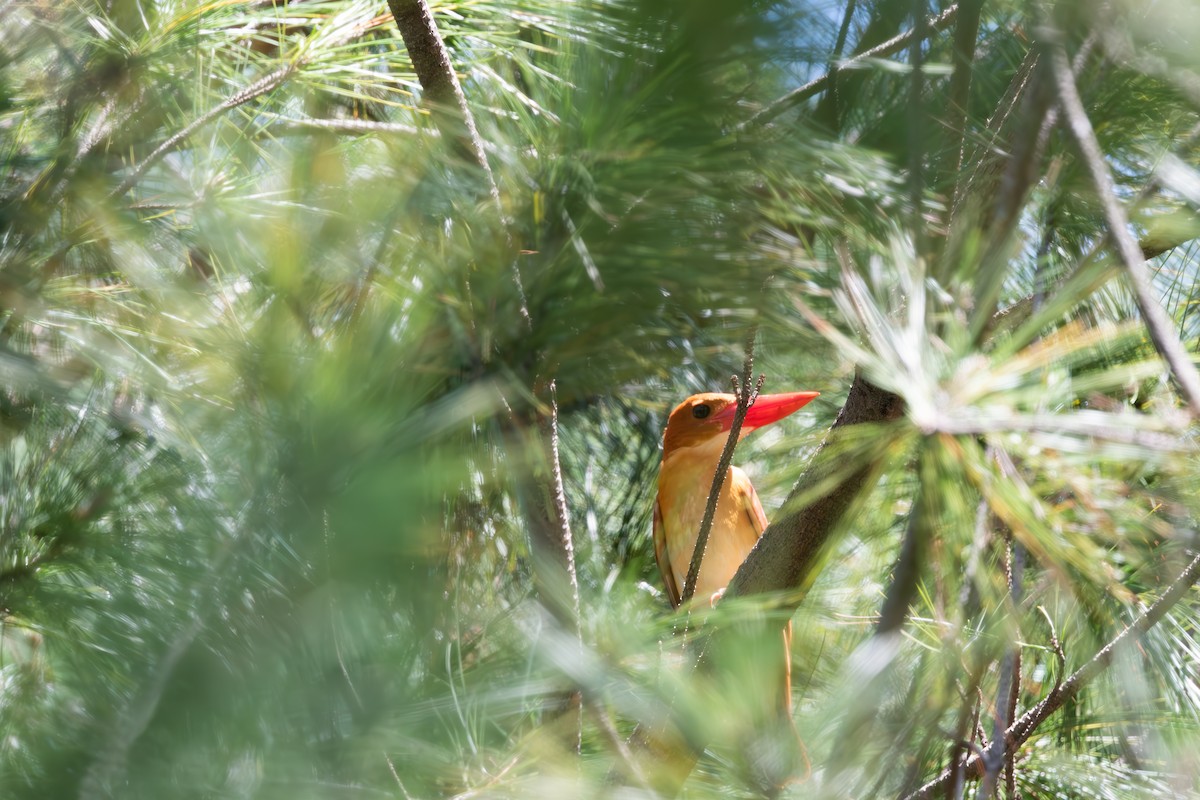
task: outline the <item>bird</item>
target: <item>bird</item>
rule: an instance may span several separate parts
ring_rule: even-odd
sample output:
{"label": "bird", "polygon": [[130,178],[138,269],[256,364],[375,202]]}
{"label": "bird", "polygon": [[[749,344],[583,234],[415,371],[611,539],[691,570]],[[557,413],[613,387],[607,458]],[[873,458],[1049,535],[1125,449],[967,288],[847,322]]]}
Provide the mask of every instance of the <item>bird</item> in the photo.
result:
{"label": "bird", "polygon": [[[687,398],[671,412],[663,437],[663,449],[654,514],[655,555],[672,607],[678,608],[716,470],[737,410],[737,396],[724,393],[700,393]],[[720,491],[713,523],[696,583],[694,597],[708,597],[714,604],[769,523],[755,489],[743,470],[730,466]],[[810,403],[820,393],[808,391],[759,396],[746,413],[739,437],[784,418]]]}
{"label": "bird", "polygon": [[[700,393],[687,398],[670,413],[663,437],[663,447],[653,519],[655,555],[672,608],[679,608],[713,481],[737,411],[737,396],[726,393]],[[753,484],[740,468],[730,465],[721,487],[710,532],[692,596],[714,606],[769,523]],[[816,391],[759,395],[745,415],[739,437],[789,416],[820,395]],[[791,714],[790,655],[791,621],[782,633],[781,678],[766,688],[768,712],[785,719],[794,736],[806,775],[809,770],[806,749],[796,733]]]}

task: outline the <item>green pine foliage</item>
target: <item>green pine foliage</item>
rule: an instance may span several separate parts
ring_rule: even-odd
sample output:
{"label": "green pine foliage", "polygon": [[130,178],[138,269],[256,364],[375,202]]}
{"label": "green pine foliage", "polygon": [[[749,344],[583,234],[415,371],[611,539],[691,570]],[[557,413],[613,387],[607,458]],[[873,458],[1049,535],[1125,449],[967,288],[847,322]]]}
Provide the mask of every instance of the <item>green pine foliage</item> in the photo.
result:
{"label": "green pine foliage", "polygon": [[[911,47],[857,62],[764,125],[750,118],[794,89],[949,4],[591,0],[439,1],[432,7],[487,153],[499,197],[422,101],[421,85],[387,4],[362,0],[33,0],[0,4],[0,792],[12,798],[649,797],[671,767],[666,757],[639,762],[637,727],[684,719],[705,750],[683,784],[686,797],[905,797],[996,739],[996,718],[1029,712],[1166,592],[1197,551],[1199,462],[1187,396],[1152,342],[1109,236],[1101,196],[1052,92],[1045,47],[1061,41],[1162,305],[1194,364],[1199,321],[1196,3],[986,2],[976,30],[969,91],[953,105],[956,23],[928,35],[915,71]],[[685,624],[669,610],[654,560],[650,524],[665,414],[690,393],[726,389],[750,334],[766,391],[820,390],[820,400],[737,449],[771,518],[800,509],[870,467],[866,485],[800,585],[722,603]],[[1157,625],[1114,651],[1112,664],[1016,744],[1011,780],[1019,797],[1142,798],[1200,795],[1200,597],[1190,587]],[[726,653],[704,630],[762,619],[797,601],[792,648],[795,720],[813,766],[808,781],[763,789],[774,734],[746,725],[744,688],[762,681],[753,651]],[[537,501],[551,495],[554,466],[544,460],[552,382],[580,605],[578,627],[549,612],[547,566],[531,542]],[[856,376],[904,400],[897,420],[832,428]],[[831,469],[793,494],[824,442]],[[907,611],[897,629],[879,627],[892,597]],[[983,796],[982,768],[949,794]],[[712,670],[691,668],[706,646]]]}

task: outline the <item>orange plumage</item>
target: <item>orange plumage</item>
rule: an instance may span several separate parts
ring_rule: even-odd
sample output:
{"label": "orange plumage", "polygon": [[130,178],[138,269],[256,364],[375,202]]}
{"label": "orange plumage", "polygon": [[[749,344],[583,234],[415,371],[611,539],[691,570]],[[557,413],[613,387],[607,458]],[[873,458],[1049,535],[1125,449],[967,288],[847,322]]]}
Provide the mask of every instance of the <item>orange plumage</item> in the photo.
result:
{"label": "orange plumage", "polygon": [[[663,451],[654,516],[655,555],[673,608],[679,606],[712,482],[736,412],[736,398],[733,394],[709,393],[691,396],[672,411],[664,434]],[[715,603],[767,526],[767,519],[752,483],[742,470],[731,465],[720,490],[711,530],[693,596]],[[760,396],[747,413],[741,431],[742,436],[791,414],[819,395],[815,391]],[[790,622],[783,633],[783,672],[777,708],[790,719],[790,650],[791,628]]]}
{"label": "orange plumage", "polygon": [[[709,393],[691,396],[672,411],[664,434],[663,453],[654,518],[655,553],[672,605],[678,607],[716,469],[736,411],[736,398],[733,394]],[[710,598],[725,588],[768,523],[754,487],[743,471],[732,465],[722,486],[706,550],[697,581],[695,596]],[[819,395],[814,391],[760,396],[748,412],[741,428],[741,436],[791,414]]]}

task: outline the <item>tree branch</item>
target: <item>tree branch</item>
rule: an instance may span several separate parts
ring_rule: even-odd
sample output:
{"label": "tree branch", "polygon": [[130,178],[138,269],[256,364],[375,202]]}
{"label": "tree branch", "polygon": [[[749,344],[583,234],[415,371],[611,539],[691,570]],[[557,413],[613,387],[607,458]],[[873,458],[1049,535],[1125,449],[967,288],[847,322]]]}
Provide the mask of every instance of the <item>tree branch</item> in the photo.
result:
{"label": "tree branch", "polygon": [[924,488],[919,482],[916,496],[911,509],[897,560],[892,572],[892,580],[884,599],[875,633],[876,637],[899,632],[906,621],[908,610],[917,594],[921,566],[923,561],[924,541],[927,532],[924,528],[925,505]]}
{"label": "tree branch", "polygon": [[[820,551],[853,502],[870,488],[870,478],[877,464],[873,462],[862,466],[806,507],[797,507],[793,501],[827,480],[835,465],[830,452],[830,439],[826,439],[785,502],[784,512],[769,525],[729,585],[725,596],[743,596],[796,589],[804,584],[816,563]],[[831,435],[840,428],[857,424],[895,420],[903,414],[903,402],[898,396],[875,386],[857,372],[848,397],[831,430]],[[801,602],[798,594],[786,604],[793,608]]]}
{"label": "tree branch", "polygon": [[1168,364],[1179,386],[1193,418],[1200,417],[1200,376],[1153,292],[1150,279],[1141,250],[1129,229],[1129,222],[1115,190],[1115,184],[1079,94],[1065,49],[1060,42],[1051,46],[1051,63],[1060,102],[1067,124],[1078,145],[1104,210],[1112,238],[1136,298],[1139,310],[1155,348]]}
{"label": "tree branch", "polygon": [[[479,168],[498,217],[503,222],[503,216],[499,189],[489,164],[484,147],[457,76],[450,61],[449,53],[437,29],[432,12],[426,0],[387,0],[423,90],[423,99],[441,133],[466,160]],[[528,330],[532,327],[527,298],[515,256],[511,261],[512,278],[519,297],[519,311]]]}
{"label": "tree branch", "polygon": [[[1028,740],[1042,723],[1109,666],[1117,649],[1130,641],[1134,641],[1160,621],[1184,596],[1200,578],[1200,555],[1197,555],[1171,584],[1160,598],[1068,678],[1056,687],[1038,704],[1009,726],[1005,733],[1014,750]],[[927,800],[944,787],[954,773],[954,765],[908,796],[903,800]],[[961,766],[969,773],[977,768],[982,757],[976,753]]]}
{"label": "tree branch", "polygon": [[265,94],[280,86],[297,71],[300,65],[299,61],[293,61],[265,76],[254,83],[231,96],[193,121],[163,142],[134,168],[132,172],[108,195],[109,201],[121,197],[135,185],[149,169],[194,133],[227,111]]}
{"label": "tree branch", "polygon": [[495,201],[499,202],[498,189],[487,159],[485,151],[460,83],[451,63],[449,53],[437,29],[432,12],[425,0],[388,0],[388,4],[399,29],[423,91],[423,99],[442,134],[453,141],[463,155],[482,170],[487,186]]}
{"label": "tree branch", "polygon": [[857,0],[848,0],[843,14],[843,18],[837,35],[834,48],[829,63],[827,67],[827,71],[832,72],[836,67],[836,63],[840,59],[844,49],[849,30],[857,5]]}
{"label": "tree branch", "polygon": [[[739,125],[737,129],[739,133],[764,125],[788,110],[826,89],[833,78],[845,71],[862,66],[867,60],[892,55],[918,40],[918,31],[909,30],[832,67],[829,72],[778,98],[749,119]],[[939,15],[926,20],[927,36],[939,32],[949,26],[954,21],[960,5],[956,3]]]}

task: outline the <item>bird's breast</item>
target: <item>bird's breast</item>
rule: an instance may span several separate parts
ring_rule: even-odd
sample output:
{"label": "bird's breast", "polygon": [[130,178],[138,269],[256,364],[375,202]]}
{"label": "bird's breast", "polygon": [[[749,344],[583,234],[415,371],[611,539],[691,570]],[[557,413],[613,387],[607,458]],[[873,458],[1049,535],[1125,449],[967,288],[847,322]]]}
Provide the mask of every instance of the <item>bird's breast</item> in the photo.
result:
{"label": "bird's breast", "polygon": [[[707,503],[716,464],[690,464],[685,460],[670,459],[664,463],[660,474],[659,501],[669,561],[678,587],[682,591]],[[756,542],[759,534],[746,510],[746,505],[737,492],[750,483],[740,469],[732,466],[723,483],[695,592],[695,597],[707,597],[727,585]]]}

